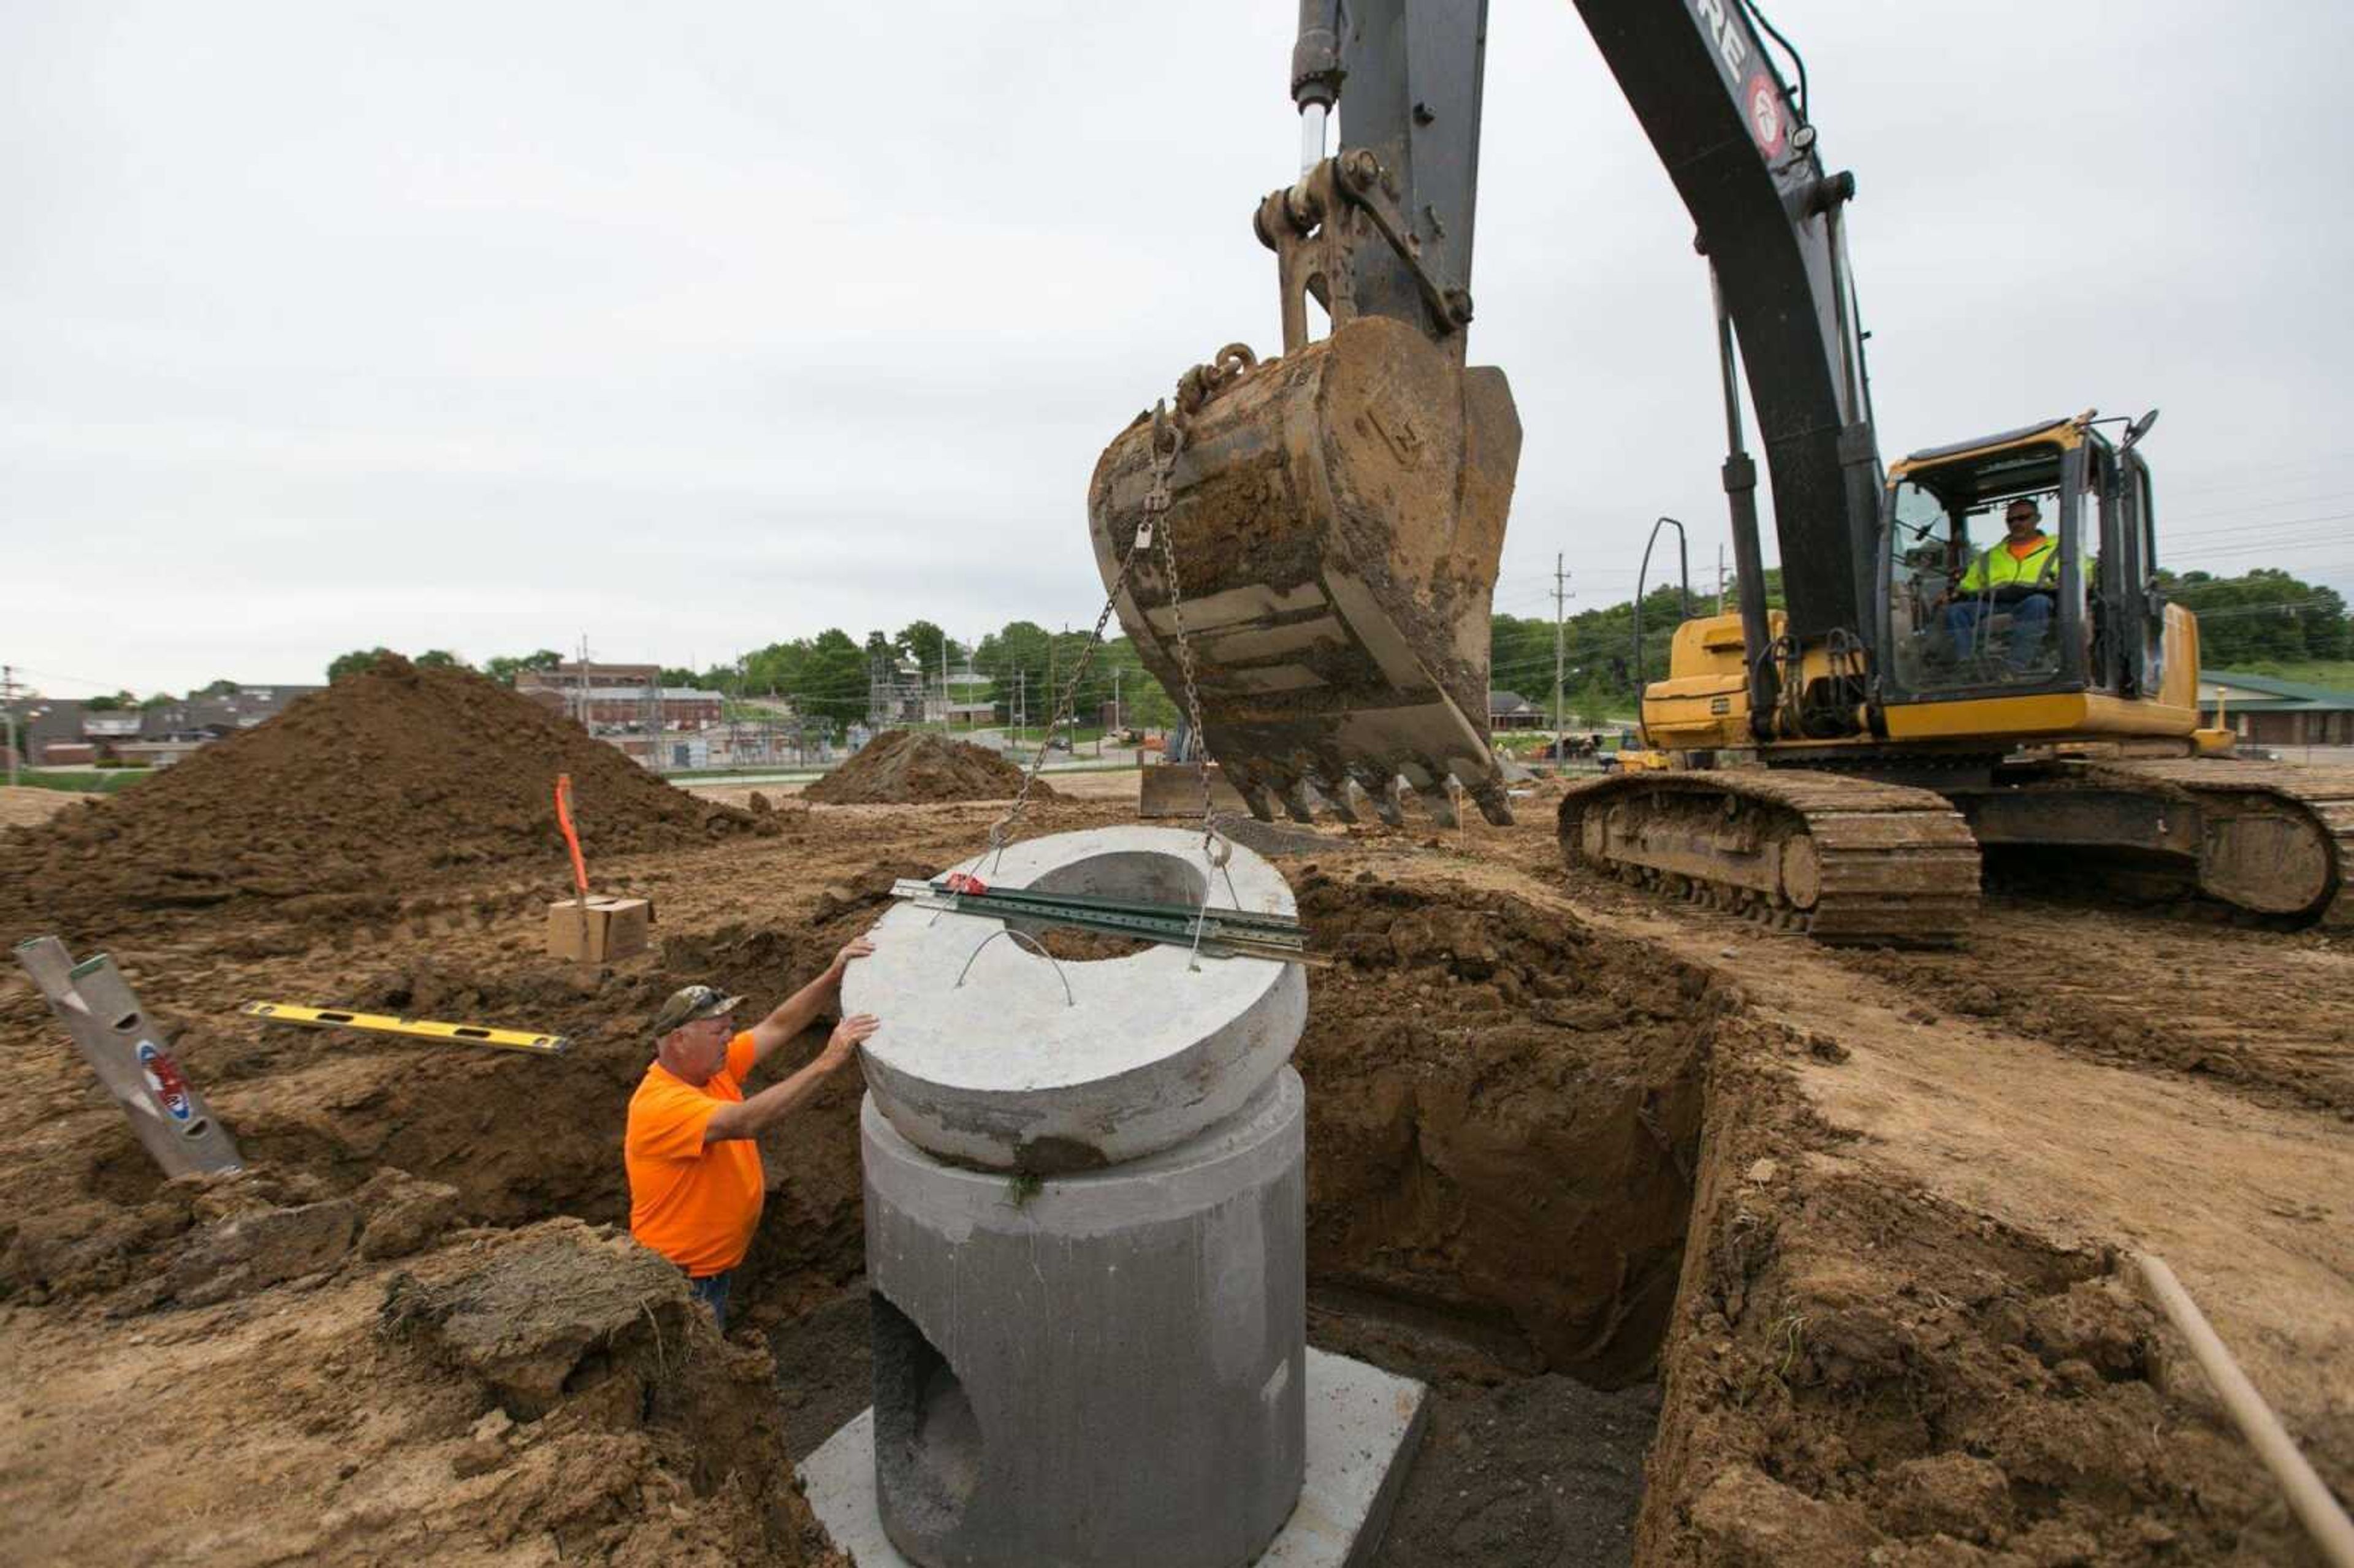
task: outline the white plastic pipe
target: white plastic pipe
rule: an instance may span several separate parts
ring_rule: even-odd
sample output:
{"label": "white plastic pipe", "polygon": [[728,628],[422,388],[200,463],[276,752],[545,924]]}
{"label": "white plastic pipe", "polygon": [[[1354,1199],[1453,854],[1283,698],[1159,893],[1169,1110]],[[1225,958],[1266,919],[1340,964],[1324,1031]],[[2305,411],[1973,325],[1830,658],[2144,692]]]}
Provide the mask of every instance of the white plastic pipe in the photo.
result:
{"label": "white plastic pipe", "polygon": [[2354,1522],[2339,1506],[2169,1267],[2154,1255],[2136,1254],[2133,1257],[2147,1294],[2183,1336],[2237,1427],[2280,1487],[2287,1501],[2331,1568],[2354,1568]]}

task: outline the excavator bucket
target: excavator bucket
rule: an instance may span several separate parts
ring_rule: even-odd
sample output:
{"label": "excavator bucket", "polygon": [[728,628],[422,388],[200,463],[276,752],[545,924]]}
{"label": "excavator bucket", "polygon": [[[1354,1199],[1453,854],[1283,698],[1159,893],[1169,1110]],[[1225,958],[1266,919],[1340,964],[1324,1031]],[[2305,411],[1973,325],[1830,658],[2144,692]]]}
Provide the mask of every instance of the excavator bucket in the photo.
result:
{"label": "excavator bucket", "polygon": [[[1181,704],[1185,685],[1176,647],[1180,626],[1192,653],[1208,750],[1256,817],[1270,821],[1276,806],[1306,821],[1320,803],[1353,821],[1361,791],[1386,821],[1399,821],[1400,781],[1421,793],[1442,822],[1454,820],[1450,775],[1492,823],[1511,821],[1498,762],[1488,745],[1490,609],[1522,436],[1502,371],[1462,366],[1407,324],[1368,314],[1281,358],[1253,366],[1183,415],[1163,530],[1132,559],[1116,609],[1144,663]],[[1153,420],[1146,415],[1116,439],[1097,463],[1089,490],[1090,533],[1100,573],[1111,588],[1147,514],[1155,475]],[[1174,582],[1163,547],[1174,548]]]}

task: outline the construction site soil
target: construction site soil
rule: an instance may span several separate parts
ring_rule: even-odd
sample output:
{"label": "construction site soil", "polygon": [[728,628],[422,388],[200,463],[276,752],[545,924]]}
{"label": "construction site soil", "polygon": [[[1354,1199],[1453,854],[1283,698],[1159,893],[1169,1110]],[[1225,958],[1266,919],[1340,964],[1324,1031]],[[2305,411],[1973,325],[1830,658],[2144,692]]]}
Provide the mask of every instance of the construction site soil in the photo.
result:
{"label": "construction site soil", "polygon": [[[1379,1561],[1388,1564],[2317,1563],[2177,1341],[2122,1284],[2122,1248],[2167,1255],[2334,1486],[2354,1483],[2354,1150],[2343,1118],[2349,953],[2339,943],[1999,899],[1958,954],[1838,954],[1702,909],[1670,908],[1559,867],[1540,793],[1514,830],[1290,830],[1270,839],[1322,953],[1298,1063],[1310,1090],[1311,1339],[1431,1382],[1435,1414]],[[895,876],[932,874],[974,853],[996,806],[824,806],[758,813],[767,832],[609,807],[598,877],[655,901],[652,949],[592,971],[545,957],[539,896],[564,884],[563,852],[520,788],[486,786],[525,851],[440,859],[493,812],[430,795],[409,806],[371,905],[332,917],[290,895],[242,893],[198,906],[11,887],[0,936],[51,930],[114,953],[249,1162],[242,1177],[164,1184],[26,982],[0,982],[0,1561],[838,1563],[790,1480],[790,1465],[867,1401],[854,1073],[762,1139],[770,1196],[723,1341],[670,1270],[629,1242],[619,1134],[661,997],[698,980],[772,1006],[875,918]],[[256,998],[348,1005],[566,1033],[562,1058],[268,1026],[234,1010]],[[1132,802],[1045,800],[1024,834],[1132,820]],[[308,811],[259,781],[230,823]],[[74,863],[16,841],[8,874],[58,875]]]}
{"label": "construction site soil", "polygon": [[[802,794],[807,800],[837,805],[931,803],[1013,798],[1021,789],[1024,770],[997,753],[935,733],[896,729],[880,733],[843,762],[808,786]],[[1054,789],[1041,779],[1031,786],[1031,800],[1052,799]]]}
{"label": "construction site soil", "polygon": [[561,887],[566,855],[553,801],[557,775],[569,774],[578,835],[592,861],[771,830],[759,815],[678,791],[547,708],[469,671],[417,667],[397,655],[384,655],[251,730],[198,750],[184,761],[123,793],[0,834],[0,928],[49,928],[69,941],[114,939],[171,911],[268,905],[281,917],[331,925],[392,914],[439,872],[521,863]]}

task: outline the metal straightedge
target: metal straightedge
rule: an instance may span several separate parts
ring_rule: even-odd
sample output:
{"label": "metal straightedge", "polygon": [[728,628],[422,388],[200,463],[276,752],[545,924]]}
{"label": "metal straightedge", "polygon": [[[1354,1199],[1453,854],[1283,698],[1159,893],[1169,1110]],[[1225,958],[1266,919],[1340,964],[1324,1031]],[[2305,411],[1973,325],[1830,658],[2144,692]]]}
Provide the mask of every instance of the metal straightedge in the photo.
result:
{"label": "metal straightedge", "polygon": [[81,1054],[127,1115],[135,1135],[167,1177],[234,1171],[244,1169],[236,1143],[179,1066],[148,1013],[107,954],[101,954],[77,965],[58,938],[42,936],[16,945],[15,956],[69,1031]]}
{"label": "metal straightedge", "polygon": [[293,1004],[259,1001],[244,1004],[239,1012],[266,1021],[313,1028],[350,1030],[479,1045],[543,1055],[562,1055],[570,1049],[568,1037],[514,1030],[311,1007]]}
{"label": "metal straightedge", "polygon": [[1092,895],[1044,893],[1026,889],[970,891],[911,878],[896,881],[892,895],[924,908],[1002,919],[1014,926],[1057,927],[1196,948],[1203,958],[1254,957],[1320,967],[1331,960],[1306,949],[1307,931],[1294,917],[1233,909],[1116,899]]}

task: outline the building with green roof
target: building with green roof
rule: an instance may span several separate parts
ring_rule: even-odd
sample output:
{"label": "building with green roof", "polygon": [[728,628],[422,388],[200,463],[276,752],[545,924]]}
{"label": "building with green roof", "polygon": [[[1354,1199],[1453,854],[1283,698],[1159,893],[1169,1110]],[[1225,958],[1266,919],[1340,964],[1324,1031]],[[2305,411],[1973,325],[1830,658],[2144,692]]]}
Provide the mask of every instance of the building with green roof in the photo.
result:
{"label": "building with green roof", "polygon": [[2221,670],[2202,670],[2199,691],[2201,709],[2211,714],[2220,700],[2225,725],[2243,740],[2257,745],[2278,747],[2354,746],[2354,693],[2269,676]]}

